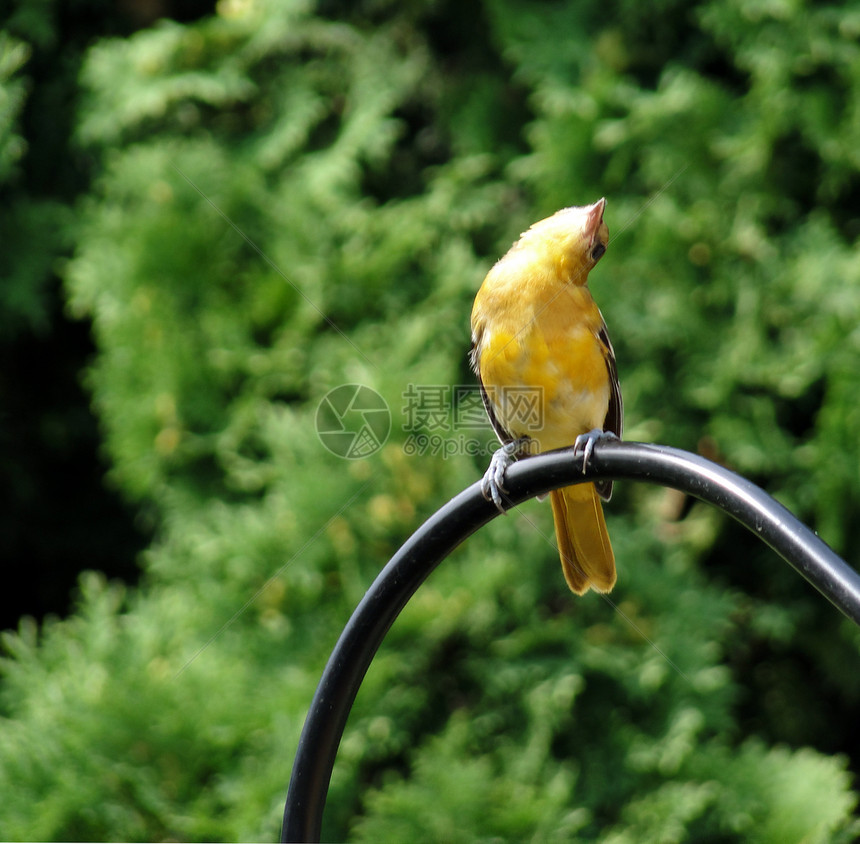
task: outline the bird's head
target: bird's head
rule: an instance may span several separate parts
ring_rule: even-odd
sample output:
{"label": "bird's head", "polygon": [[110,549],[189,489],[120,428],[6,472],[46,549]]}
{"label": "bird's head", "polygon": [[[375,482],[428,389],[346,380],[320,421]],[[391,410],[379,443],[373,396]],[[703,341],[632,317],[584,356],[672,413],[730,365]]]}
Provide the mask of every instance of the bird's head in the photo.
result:
{"label": "bird's head", "polygon": [[522,236],[518,244],[526,248],[545,251],[547,257],[557,264],[559,272],[568,281],[575,284],[586,284],[588,272],[593,268],[605,252],[608,244],[609,232],[603,217],[606,201],[603,197],[591,205],[563,208],[551,216],[534,224]]}

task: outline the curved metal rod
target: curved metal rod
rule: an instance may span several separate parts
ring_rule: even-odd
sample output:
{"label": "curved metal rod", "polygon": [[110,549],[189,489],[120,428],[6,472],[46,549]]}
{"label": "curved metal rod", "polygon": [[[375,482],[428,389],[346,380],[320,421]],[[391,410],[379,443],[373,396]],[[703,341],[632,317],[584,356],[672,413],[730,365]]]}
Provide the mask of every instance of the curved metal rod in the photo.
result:
{"label": "curved metal rod", "polygon": [[[281,841],[319,841],[323,812],[336,754],[351,707],[368,667],[389,628],[415,591],[447,554],[479,528],[499,514],[494,505],[484,500],[477,482],[443,506],[406,541],[373,582],[344,629],[327,664],[309,710],[296,755],[284,813]],[[754,484],[715,463],[688,452],[664,446],[603,439],[597,443],[583,474],[581,452],[565,449],[530,457],[511,466],[506,475],[508,509],[534,496],[560,487],[601,478],[635,480],[672,487],[723,509],[776,551],[851,620],[860,625],[860,576],[790,512]]]}

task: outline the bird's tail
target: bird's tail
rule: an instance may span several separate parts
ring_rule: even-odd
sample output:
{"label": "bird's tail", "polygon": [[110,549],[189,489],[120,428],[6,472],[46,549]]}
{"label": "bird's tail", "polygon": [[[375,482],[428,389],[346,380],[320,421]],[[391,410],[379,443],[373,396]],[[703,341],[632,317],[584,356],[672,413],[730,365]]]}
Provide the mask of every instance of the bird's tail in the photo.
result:
{"label": "bird's tail", "polygon": [[575,593],[581,595],[591,588],[598,592],[605,593],[611,591],[616,581],[616,572],[614,558],[600,500],[593,483],[585,483],[550,492],[550,497],[555,525],[556,537],[564,575],[571,590]]}

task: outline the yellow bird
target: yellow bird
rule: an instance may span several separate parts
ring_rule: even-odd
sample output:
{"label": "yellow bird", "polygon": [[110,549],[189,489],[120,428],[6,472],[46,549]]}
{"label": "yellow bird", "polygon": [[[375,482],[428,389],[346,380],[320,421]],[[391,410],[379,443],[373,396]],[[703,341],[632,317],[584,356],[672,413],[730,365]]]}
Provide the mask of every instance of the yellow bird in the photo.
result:
{"label": "yellow bird", "polygon": [[[514,458],[572,445],[584,448],[584,466],[596,440],[605,435],[622,435],[622,403],[614,352],[603,318],[587,287],[588,274],[605,252],[609,235],[604,219],[604,198],[591,205],[566,208],[534,224],[489,271],[475,299],[471,317],[472,341],[471,364],[478,378],[489,419],[503,446],[493,456],[482,483],[483,494],[501,510],[505,471]],[[581,595],[591,587],[599,592],[610,592],[616,580],[615,564],[600,499],[609,500],[612,486],[611,480],[566,487],[550,493],[557,542],[565,578],[572,591]]]}

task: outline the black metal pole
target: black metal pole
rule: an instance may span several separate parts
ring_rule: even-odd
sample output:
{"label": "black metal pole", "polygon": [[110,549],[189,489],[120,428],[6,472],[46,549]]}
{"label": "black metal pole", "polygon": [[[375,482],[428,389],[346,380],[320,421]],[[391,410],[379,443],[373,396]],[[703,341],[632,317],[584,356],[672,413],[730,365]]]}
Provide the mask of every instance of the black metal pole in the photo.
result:
{"label": "black metal pole", "polygon": [[[456,546],[498,514],[494,505],[484,500],[477,482],[443,506],[406,541],[377,577],[354,612],[335,646],[312,702],[298,746],[286,802],[281,841],[319,841],[324,808],[335,758],[351,707],[366,672],[387,631],[421,583]],[[608,440],[598,441],[583,474],[581,453],[565,449],[532,457],[513,464],[506,474],[506,509],[553,489],[599,478],[638,480],[676,488],[723,509],[775,550],[852,621],[860,625],[860,576],[790,512],[755,485],[727,469],[691,453],[664,446]]]}

